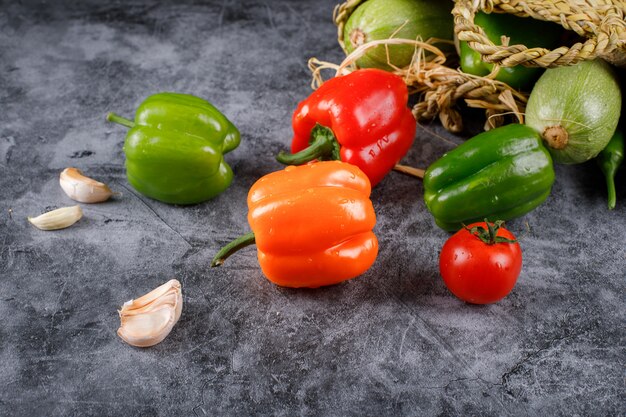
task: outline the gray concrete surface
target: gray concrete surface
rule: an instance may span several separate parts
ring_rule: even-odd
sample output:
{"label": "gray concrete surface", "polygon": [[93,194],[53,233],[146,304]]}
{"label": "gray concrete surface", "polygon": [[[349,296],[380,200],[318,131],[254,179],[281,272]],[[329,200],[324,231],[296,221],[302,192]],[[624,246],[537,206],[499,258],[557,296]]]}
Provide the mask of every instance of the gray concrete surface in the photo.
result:
{"label": "gray concrete surface", "polygon": [[[626,415],[625,379],[626,175],[620,173],[617,210],[608,212],[602,178],[593,164],[557,168],[557,180],[550,198],[538,210],[508,224],[522,239],[524,267],[512,295],[497,304],[480,307],[461,303],[446,290],[438,274],[438,254],[448,234],[437,228],[422,202],[422,183],[400,174],[389,175],[371,195],[378,214],[379,257],[369,272],[352,281],[320,290],[294,290],[275,287],[262,276],[253,247],[241,252],[220,269],[208,269],[210,259],[221,245],[247,231],[245,199],[249,186],[263,174],[281,168],[272,158],[291,141],[290,115],[298,102],[310,92],[307,60],[311,55],[337,62],[342,57],[330,18],[335,1],[109,2],[68,2],[0,1],[0,416],[168,416],[265,415],[288,416],[482,415]],[[242,130],[242,145],[227,157],[237,176],[231,188],[216,199],[189,208],[165,205],[137,194],[124,179],[123,128],[104,123],[104,115],[111,109],[129,117],[145,96],[160,91],[190,92],[210,100]],[[124,345],[115,333],[119,323],[116,311],[123,302],[146,292],[175,276],[182,282],[185,302],[182,318],[169,337],[157,347],[143,350]],[[32,227],[25,218],[72,203],[58,187],[58,173],[69,165],[107,183],[122,195],[102,205],[83,205],[85,217],[73,227],[59,232],[42,232]],[[418,130],[416,142],[405,163],[424,167],[462,138],[447,134],[435,123]]]}

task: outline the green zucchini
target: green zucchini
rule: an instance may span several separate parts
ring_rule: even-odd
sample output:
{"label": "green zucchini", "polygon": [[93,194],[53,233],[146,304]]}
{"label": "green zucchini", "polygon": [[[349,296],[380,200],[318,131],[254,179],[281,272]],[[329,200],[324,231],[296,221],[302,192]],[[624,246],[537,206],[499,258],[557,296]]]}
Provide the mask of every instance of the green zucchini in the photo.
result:
{"label": "green zucchini", "polygon": [[617,78],[611,67],[602,60],[598,59],[593,61],[584,61],[575,65],[548,69],[538,80],[531,93],[526,109],[526,124],[539,132],[546,143],[554,161],[563,164],[575,164],[584,162],[596,156],[608,143],[616,129],[621,111],[621,94]]}
{"label": "green zucchini", "polygon": [[[349,54],[362,44],[372,41],[392,38],[418,40],[426,41],[430,38],[434,38],[452,41],[454,24],[451,10],[454,2],[443,0],[368,0],[357,7],[348,20],[344,28],[344,40],[346,49]],[[384,44],[369,50],[360,58],[356,62],[360,68],[372,68],[389,69],[388,61],[394,66],[402,68],[410,63],[415,50],[415,45],[389,45],[386,49]],[[443,43],[435,45],[443,49],[454,49],[451,45]]]}

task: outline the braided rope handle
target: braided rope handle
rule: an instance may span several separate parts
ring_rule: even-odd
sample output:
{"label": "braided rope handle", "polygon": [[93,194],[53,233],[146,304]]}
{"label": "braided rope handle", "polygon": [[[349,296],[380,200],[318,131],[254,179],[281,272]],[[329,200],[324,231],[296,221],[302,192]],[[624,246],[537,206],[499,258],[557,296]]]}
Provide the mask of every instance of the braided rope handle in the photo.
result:
{"label": "braided rope handle", "polygon": [[364,0],[348,0],[343,3],[335,6],[333,13],[333,19],[338,29],[338,41],[342,49],[347,53],[344,41],[344,28],[346,23],[348,19],[352,13]]}
{"label": "braided rope handle", "polygon": [[420,100],[413,106],[412,113],[418,121],[431,120],[438,116],[443,127],[450,132],[457,133],[463,131],[463,121],[457,106],[462,99],[468,107],[483,109],[487,117],[484,127],[485,131],[505,123],[504,115],[513,115],[520,124],[524,122],[524,113],[527,101],[526,96],[503,83],[485,77],[473,76],[441,65],[429,70],[422,71],[409,87],[410,91],[420,93]]}
{"label": "braided rope handle", "polygon": [[355,62],[368,50],[383,44],[400,44],[413,45],[416,49],[416,54],[423,57],[426,51],[433,55],[428,59],[418,59],[405,68],[395,68],[393,72],[404,79],[410,94],[419,97],[412,110],[414,117],[419,121],[432,119],[438,116],[443,126],[449,131],[458,133],[464,128],[461,115],[457,108],[458,102],[462,100],[470,107],[480,108],[486,111],[487,118],[485,130],[504,124],[504,115],[513,115],[523,124],[523,114],[527,100],[526,96],[503,83],[488,77],[482,77],[464,73],[446,66],[446,55],[434,45],[424,42],[405,39],[390,39],[388,40],[370,41],[360,46],[347,56],[341,64],[335,64],[313,58],[309,59],[309,68],[313,76],[311,88],[316,89],[324,82],[322,71],[333,70],[336,76],[345,75],[357,69]]}
{"label": "braided rope handle", "polygon": [[[515,0],[456,0],[452,13],[455,21],[455,31],[459,40],[468,42],[470,47],[480,53],[485,61],[505,67],[519,65],[544,67],[548,68],[574,64],[599,57],[619,66],[626,65],[626,3],[622,0],[557,0],[549,1]],[[561,47],[551,50],[544,48],[528,48],[523,45],[512,45],[506,46],[496,45],[488,39],[482,28],[474,24],[475,13],[480,10],[489,13],[493,12],[506,13],[557,23],[565,28],[587,38],[583,43],[579,42],[569,47]]]}

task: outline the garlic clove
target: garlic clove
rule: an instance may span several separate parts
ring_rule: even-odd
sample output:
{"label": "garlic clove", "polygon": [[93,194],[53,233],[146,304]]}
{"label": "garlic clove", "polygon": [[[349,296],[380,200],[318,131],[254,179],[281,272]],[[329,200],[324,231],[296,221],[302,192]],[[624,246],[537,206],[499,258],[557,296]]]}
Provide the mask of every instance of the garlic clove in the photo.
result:
{"label": "garlic clove", "polygon": [[50,211],[36,217],[28,217],[29,222],[41,230],[56,230],[66,228],[72,225],[82,218],[83,213],[79,205],[75,205],[77,206],[65,207]]}
{"label": "garlic clove", "polygon": [[64,169],[60,175],[60,184],[65,193],[73,200],[84,203],[94,203],[103,202],[109,199],[113,193],[108,186],[103,183],[97,181],[83,175],[81,171],[71,167]]}
{"label": "garlic clove", "polygon": [[163,296],[169,293],[174,289],[180,288],[180,283],[175,279],[173,279],[146,294],[142,296],[127,303],[132,303],[128,305],[130,306],[132,305],[137,306],[144,306],[149,304]]}
{"label": "garlic clove", "polygon": [[118,335],[127,343],[133,346],[140,347],[149,347],[160,343],[171,331],[175,323],[173,310],[164,307],[148,313],[130,316],[121,316],[121,325],[118,331]]}
{"label": "garlic clove", "polygon": [[[137,300],[132,300],[125,304],[126,308],[122,307],[122,309],[127,316],[145,314],[143,313],[149,312],[156,308],[156,306],[163,305],[173,305],[181,306],[178,302],[178,294],[174,292],[170,291],[149,304],[134,304]],[[135,307],[131,307],[132,304]]]}
{"label": "garlic clove", "polygon": [[181,285],[178,280],[173,279],[141,297],[137,299],[126,302],[119,311],[121,323],[117,333],[120,338],[130,345],[140,347],[148,347],[160,343],[169,334],[181,315],[183,303]]}

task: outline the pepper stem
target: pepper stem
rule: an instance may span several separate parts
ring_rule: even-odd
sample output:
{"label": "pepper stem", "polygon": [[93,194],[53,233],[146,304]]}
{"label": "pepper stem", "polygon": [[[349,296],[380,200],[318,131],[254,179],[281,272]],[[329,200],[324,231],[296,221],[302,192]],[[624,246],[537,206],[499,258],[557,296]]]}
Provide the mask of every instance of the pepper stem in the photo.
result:
{"label": "pepper stem", "polygon": [[339,145],[331,129],[317,123],[311,132],[311,137],[308,147],[296,153],[292,154],[281,151],[276,157],[277,161],[286,165],[302,165],[315,160],[340,160],[339,149]]}
{"label": "pepper stem", "polygon": [[616,192],[614,176],[616,175],[614,171],[610,173],[606,173],[606,181],[608,196],[608,206],[609,210],[613,210],[616,205]]}
{"label": "pepper stem", "polygon": [[128,119],[122,117],[112,112],[109,112],[106,117],[106,120],[110,122],[116,123],[124,126],[130,128],[134,127],[135,123],[132,121]]}
{"label": "pepper stem", "polygon": [[222,265],[226,259],[234,253],[243,248],[247,246],[255,244],[255,236],[253,232],[250,232],[232,241],[220,249],[213,259],[210,266],[215,267]]}

